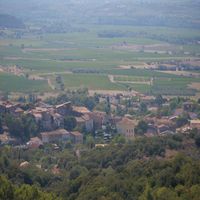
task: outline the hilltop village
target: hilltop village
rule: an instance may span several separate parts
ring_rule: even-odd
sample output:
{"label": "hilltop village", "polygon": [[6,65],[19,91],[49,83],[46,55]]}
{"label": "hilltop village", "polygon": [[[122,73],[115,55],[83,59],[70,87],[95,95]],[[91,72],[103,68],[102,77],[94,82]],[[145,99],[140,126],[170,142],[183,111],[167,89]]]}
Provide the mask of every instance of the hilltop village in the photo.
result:
{"label": "hilltop village", "polygon": [[[140,136],[151,137],[157,135],[161,135],[180,133],[188,133],[192,131],[200,131],[200,102],[184,98],[163,98],[160,94],[156,97],[150,96],[144,96],[121,94],[103,95],[95,95],[90,97],[96,100],[91,110],[91,104],[79,106],[75,105],[70,101],[68,101],[57,104],[59,97],[54,99],[54,104],[47,103],[39,99],[35,99],[34,103],[3,101],[0,102],[0,112],[1,116],[0,125],[0,139],[1,145],[9,144],[15,146],[23,145],[27,148],[38,148],[45,144],[52,143],[58,144],[69,142],[76,145],[85,143],[89,139],[93,138],[95,144],[104,146],[113,140],[130,140]],[[62,97],[62,102],[66,99]],[[52,99],[48,102],[52,102]]]}

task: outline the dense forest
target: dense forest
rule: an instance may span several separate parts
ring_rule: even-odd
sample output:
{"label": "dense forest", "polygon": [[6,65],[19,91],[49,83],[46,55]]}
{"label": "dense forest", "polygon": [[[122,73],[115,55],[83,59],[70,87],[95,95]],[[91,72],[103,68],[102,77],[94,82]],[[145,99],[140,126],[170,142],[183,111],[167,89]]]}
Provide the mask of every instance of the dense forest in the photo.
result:
{"label": "dense forest", "polygon": [[[125,142],[121,137],[114,138],[112,143],[108,146],[103,148],[94,148],[94,142],[89,138],[84,145],[75,148],[69,143],[62,145],[62,149],[58,150],[54,150],[52,145],[47,145],[41,149],[33,150],[25,150],[18,148],[2,147],[0,158],[0,172],[5,175],[0,177],[1,181],[0,186],[0,198],[3,199],[28,199],[56,199],[55,196],[64,200],[124,200],[122,199],[133,200],[198,200],[200,195],[200,162],[199,158],[200,136],[196,131],[187,135],[173,135],[148,138],[139,138],[134,141]],[[22,167],[20,163],[26,162],[29,164]]]}

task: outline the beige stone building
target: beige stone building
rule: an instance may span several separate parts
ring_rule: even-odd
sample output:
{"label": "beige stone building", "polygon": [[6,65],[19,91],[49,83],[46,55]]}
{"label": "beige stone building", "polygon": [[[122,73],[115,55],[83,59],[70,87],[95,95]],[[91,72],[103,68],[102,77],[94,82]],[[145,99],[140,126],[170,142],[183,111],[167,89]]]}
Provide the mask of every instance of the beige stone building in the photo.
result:
{"label": "beige stone building", "polygon": [[70,136],[73,143],[76,144],[82,144],[83,142],[83,134],[79,133],[81,132],[75,131],[74,132],[70,132]]}
{"label": "beige stone building", "polygon": [[27,142],[27,144],[28,148],[32,149],[36,149],[43,145],[43,143],[40,138],[36,137],[32,138],[31,138],[29,142]]}
{"label": "beige stone building", "polygon": [[71,102],[65,102],[65,103],[58,105],[56,105],[55,109],[57,113],[58,113],[63,116],[65,116],[71,114],[72,110],[72,107]]}
{"label": "beige stone building", "polygon": [[137,121],[136,120],[132,120],[128,118],[125,117],[123,118],[118,122],[116,124],[117,131],[118,133],[123,135],[127,138],[130,138],[134,137],[135,134],[134,130],[137,125]]}
{"label": "beige stone building", "polygon": [[63,129],[59,129],[54,131],[48,132],[42,132],[41,134],[41,138],[43,143],[59,142],[63,142],[66,141],[70,139],[70,134],[67,130]]}
{"label": "beige stone building", "polygon": [[85,128],[86,131],[89,132],[93,130],[93,120],[89,114],[85,114],[83,115],[79,116],[81,117],[75,117],[77,123],[77,127],[81,129],[81,128]]}
{"label": "beige stone building", "polygon": [[195,128],[200,129],[200,120],[198,119],[196,120],[191,120],[190,122],[190,126],[191,128]]}

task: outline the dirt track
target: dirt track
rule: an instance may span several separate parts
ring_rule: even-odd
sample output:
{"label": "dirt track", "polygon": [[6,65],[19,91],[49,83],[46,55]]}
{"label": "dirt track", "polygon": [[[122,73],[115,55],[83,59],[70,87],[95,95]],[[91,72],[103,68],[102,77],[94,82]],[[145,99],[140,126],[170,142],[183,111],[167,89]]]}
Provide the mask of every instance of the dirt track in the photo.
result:
{"label": "dirt track", "polygon": [[99,94],[108,95],[114,95],[121,94],[125,95],[134,96],[137,94],[139,94],[139,93],[135,91],[127,92],[129,91],[115,90],[89,90],[89,95],[94,95],[95,93]]}

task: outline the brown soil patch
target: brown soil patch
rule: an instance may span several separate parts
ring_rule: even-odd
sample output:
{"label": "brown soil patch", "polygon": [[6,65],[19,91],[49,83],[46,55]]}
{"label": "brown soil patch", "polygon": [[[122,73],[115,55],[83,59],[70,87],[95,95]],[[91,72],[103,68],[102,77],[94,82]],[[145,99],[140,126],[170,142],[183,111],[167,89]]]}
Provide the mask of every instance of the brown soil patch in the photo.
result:
{"label": "brown soil patch", "polygon": [[191,87],[189,88],[195,89],[199,91],[200,91],[200,83],[198,82],[194,82],[188,86]]}
{"label": "brown soil patch", "polygon": [[117,68],[122,69],[131,69],[132,65],[121,65]]}

